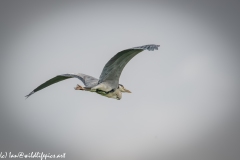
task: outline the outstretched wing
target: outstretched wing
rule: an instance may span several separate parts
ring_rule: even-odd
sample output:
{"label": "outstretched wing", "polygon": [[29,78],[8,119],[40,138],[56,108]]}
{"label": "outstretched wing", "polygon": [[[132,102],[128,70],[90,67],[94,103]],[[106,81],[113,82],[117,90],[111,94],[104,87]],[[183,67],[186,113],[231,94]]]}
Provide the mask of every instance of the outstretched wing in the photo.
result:
{"label": "outstretched wing", "polygon": [[157,50],[160,45],[156,45],[152,44],[150,45],[146,45],[132,48],[124,50],[118,53],[108,61],[106,65],[104,66],[103,70],[99,79],[99,83],[105,82],[113,88],[117,88],[119,83],[119,79],[123,69],[126,65],[134,56],[143,51],[146,50],[152,51]]}
{"label": "outstretched wing", "polygon": [[88,87],[92,87],[98,84],[98,79],[95,78],[84,74],[78,73],[80,74],[65,74],[59,75],[47,81],[39,86],[35,89],[29,94],[25,96],[27,98],[36,92],[49,86],[58,82],[71,78],[77,78],[81,80],[87,88]]}

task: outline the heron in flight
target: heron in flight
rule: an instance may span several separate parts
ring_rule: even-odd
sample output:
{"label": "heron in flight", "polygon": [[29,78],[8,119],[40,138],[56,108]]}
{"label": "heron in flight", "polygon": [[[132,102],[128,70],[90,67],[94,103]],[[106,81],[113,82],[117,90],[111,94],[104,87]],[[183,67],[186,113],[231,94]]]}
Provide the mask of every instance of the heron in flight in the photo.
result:
{"label": "heron in flight", "polygon": [[27,98],[36,92],[49,86],[55,83],[71,78],[77,78],[82,81],[85,86],[85,87],[78,85],[73,89],[77,90],[88,91],[92,92],[96,92],[96,93],[109,98],[113,98],[119,100],[122,98],[122,93],[132,93],[127,89],[123,86],[124,85],[119,84],[119,79],[123,69],[126,65],[134,56],[143,51],[146,50],[152,51],[157,50],[160,45],[156,45],[152,44],[150,45],[146,45],[127,49],[117,53],[115,56],[110,59],[104,67],[101,74],[99,79],[93,77],[85,74],[80,73],[76,74],[72,73],[70,74],[66,74],[58,75],[42,84],[32,91],[30,94],[26,95],[26,99]]}

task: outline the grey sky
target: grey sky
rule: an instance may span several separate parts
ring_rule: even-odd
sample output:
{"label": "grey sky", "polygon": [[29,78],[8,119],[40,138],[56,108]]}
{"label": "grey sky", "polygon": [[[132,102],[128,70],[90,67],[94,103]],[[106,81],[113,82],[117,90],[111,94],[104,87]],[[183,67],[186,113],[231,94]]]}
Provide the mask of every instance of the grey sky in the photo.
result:
{"label": "grey sky", "polygon": [[[67,153],[67,159],[73,160],[77,159],[146,160],[163,159],[176,160],[186,159],[197,160],[214,160],[239,159],[240,140],[239,115],[240,76],[239,67],[240,36],[239,3],[232,1],[123,1],[119,2],[95,1],[9,1],[1,0],[0,5],[0,71],[1,75],[0,92],[0,152],[24,152]],[[25,101],[24,96],[45,81],[59,74],[70,73],[84,73],[98,78],[106,62],[114,55],[121,50],[147,44],[161,44],[159,51],[149,52],[145,51],[133,58],[123,71],[120,81],[133,94],[123,94],[121,101],[110,99],[91,93],[74,90],[75,84],[83,84],[76,79],[67,80],[51,86],[38,92]]]}

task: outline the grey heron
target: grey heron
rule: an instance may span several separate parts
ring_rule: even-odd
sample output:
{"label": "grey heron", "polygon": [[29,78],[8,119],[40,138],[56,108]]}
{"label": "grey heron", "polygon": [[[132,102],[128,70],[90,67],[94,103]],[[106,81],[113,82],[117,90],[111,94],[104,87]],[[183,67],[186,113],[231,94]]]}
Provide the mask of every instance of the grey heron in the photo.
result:
{"label": "grey heron", "polygon": [[26,96],[26,98],[27,98],[36,92],[53,84],[70,78],[77,78],[82,81],[85,86],[85,87],[78,85],[75,88],[75,90],[80,90],[85,91],[96,92],[96,93],[109,98],[113,98],[119,100],[122,98],[122,93],[131,93],[130,91],[126,89],[123,85],[119,84],[119,79],[123,69],[126,65],[134,56],[143,51],[146,50],[152,51],[157,50],[160,45],[156,45],[152,44],[150,45],[146,45],[132,48],[124,50],[119,52],[108,61],[104,67],[101,74],[99,79],[93,77],[85,74],[80,73],[76,74],[72,73],[73,74],[64,74],[58,75],[55,77],[47,81],[39,86]]}

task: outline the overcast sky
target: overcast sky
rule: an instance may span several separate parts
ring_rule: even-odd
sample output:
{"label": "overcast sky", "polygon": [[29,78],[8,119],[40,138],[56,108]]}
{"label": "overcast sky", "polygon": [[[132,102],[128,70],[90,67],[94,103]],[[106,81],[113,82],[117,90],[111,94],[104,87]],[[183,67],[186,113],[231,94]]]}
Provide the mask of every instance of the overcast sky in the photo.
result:
{"label": "overcast sky", "polygon": [[[66,153],[68,160],[156,160],[160,159],[175,160],[238,160],[240,156],[240,109],[240,84],[240,62],[240,37],[239,2],[210,0],[192,1],[183,0],[173,1],[123,1],[119,2],[97,1],[51,1],[1,0],[0,5],[0,72],[1,76],[0,85],[0,152],[26,153],[37,152],[56,154]],[[38,92],[26,100],[23,97],[39,85],[58,74],[71,73],[84,73],[99,78],[102,68],[111,57],[121,50],[148,44],[156,44],[161,45],[159,50],[153,52],[145,51],[133,58],[124,69],[119,82],[133,93],[124,95],[121,100],[110,99],[96,94],[72,89],[78,84],[83,85],[78,79],[71,79],[58,83]]]}

